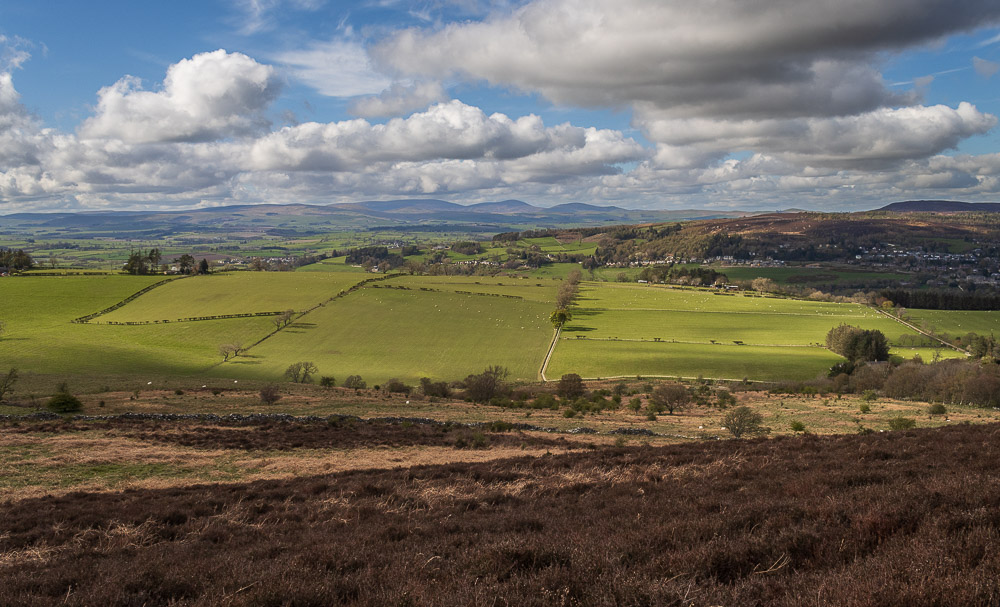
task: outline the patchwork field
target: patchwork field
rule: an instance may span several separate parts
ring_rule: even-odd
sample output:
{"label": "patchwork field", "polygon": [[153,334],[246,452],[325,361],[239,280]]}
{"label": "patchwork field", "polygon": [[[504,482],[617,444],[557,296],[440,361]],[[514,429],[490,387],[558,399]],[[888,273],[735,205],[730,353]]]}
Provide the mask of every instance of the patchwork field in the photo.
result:
{"label": "patchwork field", "polygon": [[745,378],[752,380],[811,379],[843,358],[823,348],[813,347],[793,347],[714,345],[620,341],[593,341],[562,339],[559,343],[546,371],[547,378],[557,378],[566,373],[576,373],[584,377],[596,377],[663,376],[689,378],[703,377],[739,380]]}
{"label": "patchwork field", "polygon": [[98,322],[121,322],[177,319],[218,315],[281,311],[287,309],[300,311],[325,301],[366,278],[364,274],[344,272],[327,272],[315,274],[288,272],[241,272],[235,273],[192,277],[176,280],[148,292],[121,308],[98,318]]}
{"label": "patchwork field", "polygon": [[482,295],[368,287],[325,305],[271,337],[248,353],[220,367],[229,375],[278,379],[289,364],[301,360],[315,362],[321,374],[343,378],[354,373],[376,383],[394,377],[413,383],[421,377],[459,379],[495,364],[507,366],[513,379],[532,380],[536,378],[552,336],[552,328],[548,318],[552,304]]}
{"label": "patchwork field", "polygon": [[[27,373],[76,376],[151,374],[162,377],[195,375],[269,381],[280,379],[288,365],[302,360],[315,363],[321,374],[341,378],[357,373],[373,384],[394,377],[413,383],[421,377],[455,380],[494,364],[507,366],[513,379],[535,381],[553,336],[549,318],[560,282],[551,278],[415,276],[397,275],[330,301],[332,297],[373,275],[342,271],[314,273],[247,272],[177,279],[158,286],[88,324],[73,324],[72,319],[98,312],[163,279],[159,277],[89,276],[15,278],[2,282],[7,333],[0,341],[0,360]],[[572,372],[588,377],[651,375],[764,380],[812,378],[841,359],[821,347],[828,329],[843,323],[882,330],[895,345],[893,352],[910,359],[918,352],[924,360],[961,355],[943,348],[911,347],[922,339],[905,326],[862,306],[625,283],[584,282],[573,308],[574,316],[561,333],[546,373],[550,379]],[[910,310],[911,317],[948,329],[971,327],[989,333],[999,312],[939,312]],[[271,316],[176,322],[189,317],[308,309],[327,302],[275,334]],[[220,344],[238,342],[248,346],[263,341],[224,365],[218,351]],[[126,322],[152,323],[125,327]]]}
{"label": "patchwork field", "polygon": [[747,294],[720,294],[713,290],[679,288],[626,284],[585,283],[577,300],[573,320],[565,325],[546,376],[558,377],[562,373],[575,372],[587,377],[633,375],[650,375],[765,380],[811,378],[825,371],[841,358],[822,347],[828,330],[842,323],[882,331],[892,343],[904,335],[918,336],[913,330],[863,306],[776,298]]}

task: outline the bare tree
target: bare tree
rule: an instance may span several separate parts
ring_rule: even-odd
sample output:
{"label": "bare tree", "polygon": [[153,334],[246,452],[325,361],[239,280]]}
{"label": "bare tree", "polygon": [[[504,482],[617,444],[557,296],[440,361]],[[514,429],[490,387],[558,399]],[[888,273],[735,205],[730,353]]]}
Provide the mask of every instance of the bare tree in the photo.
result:
{"label": "bare tree", "polygon": [[763,416],[747,406],[740,406],[729,411],[722,419],[721,423],[734,437],[738,439],[744,436],[769,434],[770,429],[763,426]]}
{"label": "bare tree", "polygon": [[289,309],[282,312],[273,318],[272,321],[276,328],[279,329],[283,327],[288,325],[292,320],[295,314],[294,310]]}
{"label": "bare tree", "polygon": [[297,383],[309,383],[311,380],[311,376],[318,372],[318,368],[311,362],[301,361],[289,365],[285,372],[285,377],[291,381]]}
{"label": "bare tree", "polygon": [[229,360],[229,358],[238,356],[244,349],[241,342],[233,342],[222,344],[218,347],[219,354],[223,356],[224,362]]}
{"label": "bare tree", "polygon": [[270,405],[276,403],[281,397],[278,386],[275,384],[266,384],[261,388],[259,393],[261,401],[264,404]]}
{"label": "bare tree", "polygon": [[675,410],[683,409],[692,399],[691,394],[687,388],[680,384],[661,384],[655,388],[651,396],[651,401],[655,404],[657,408],[666,409],[671,416]]}
{"label": "bare tree", "polygon": [[2,403],[7,394],[12,393],[14,385],[18,379],[18,373],[16,368],[11,368],[5,376],[0,376],[0,401]]}

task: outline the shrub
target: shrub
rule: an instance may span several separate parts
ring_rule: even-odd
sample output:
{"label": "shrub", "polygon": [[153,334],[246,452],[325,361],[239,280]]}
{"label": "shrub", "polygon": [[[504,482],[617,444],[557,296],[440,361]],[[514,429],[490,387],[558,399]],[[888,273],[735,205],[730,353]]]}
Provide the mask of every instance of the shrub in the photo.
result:
{"label": "shrub", "polygon": [[260,390],[259,394],[261,402],[267,405],[271,405],[277,402],[281,397],[278,386],[275,384],[265,384]]}
{"label": "shrub", "polygon": [[496,396],[505,394],[510,391],[505,381],[509,373],[508,368],[498,365],[488,367],[480,374],[469,375],[464,381],[467,399],[478,403],[487,403]]}
{"label": "shrub", "polygon": [[561,399],[569,399],[578,397],[583,395],[585,391],[585,387],[580,375],[572,373],[562,375],[557,388],[557,393]]}
{"label": "shrub", "polygon": [[344,381],[343,386],[347,388],[356,389],[366,389],[367,385],[360,375],[349,375]]}
{"label": "shrub", "polygon": [[548,408],[558,408],[558,403],[552,394],[546,393],[541,393],[533,400],[533,408],[539,409]]}
{"label": "shrub", "polygon": [[422,393],[426,396],[432,396],[446,398],[452,394],[447,382],[442,381],[438,382],[433,382],[430,378],[424,377],[420,379],[421,389]]}
{"label": "shrub", "polygon": [[946,407],[943,404],[938,403],[928,406],[928,414],[933,415],[943,415],[947,413]]}
{"label": "shrub", "polygon": [[577,412],[572,408],[571,407],[566,409],[563,412],[563,417],[567,418],[571,418],[575,417]]}
{"label": "shrub", "polygon": [[179,388],[174,390],[175,395],[183,395],[184,393],[185,392],[181,389]]}
{"label": "shrub", "polygon": [[790,428],[792,431],[797,433],[805,431],[805,427],[804,423],[798,420],[795,420],[790,423]]}
{"label": "shrub", "polygon": [[749,407],[745,406],[741,406],[733,409],[726,414],[722,419],[721,424],[737,439],[750,435],[760,435],[769,433],[770,429],[763,426],[763,419],[762,415],[754,411]]}
{"label": "shrub", "polygon": [[866,403],[862,403],[859,407],[859,411],[866,414],[871,412],[871,407],[870,405]]}
{"label": "shrub", "polygon": [[904,430],[916,427],[916,419],[899,416],[889,420],[889,426],[891,430]]}
{"label": "shrub", "polygon": [[398,379],[393,378],[386,381],[383,387],[384,390],[391,393],[400,393],[409,395],[413,387],[407,385]]}
{"label": "shrub", "polygon": [[631,398],[628,405],[629,409],[636,413],[640,411],[642,404],[642,399],[636,395],[635,397]]}
{"label": "shrub", "polygon": [[56,413],[72,413],[82,410],[82,404],[80,400],[66,391],[62,390],[50,399],[46,405],[49,410]]}
{"label": "shrub", "polygon": [[335,377],[329,376],[323,376],[320,380],[320,385],[323,387],[334,387],[336,384]]}

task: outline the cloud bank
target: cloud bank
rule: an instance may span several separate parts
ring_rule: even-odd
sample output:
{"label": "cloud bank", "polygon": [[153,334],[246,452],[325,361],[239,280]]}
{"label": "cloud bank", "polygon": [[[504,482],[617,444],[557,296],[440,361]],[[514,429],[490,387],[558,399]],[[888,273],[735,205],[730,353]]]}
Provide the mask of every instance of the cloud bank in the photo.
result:
{"label": "cloud bank", "polygon": [[[719,0],[695,5],[679,0],[533,0],[512,9],[496,5],[486,18],[391,32],[371,46],[337,37],[274,55],[275,67],[224,49],[195,55],[169,67],[162,82],[147,86],[129,75],[98,91],[93,113],[71,134],[44,128],[22,105],[11,74],[27,57],[8,50],[0,81],[0,208],[108,207],[214,204],[225,202],[315,202],[430,194],[470,201],[517,197],[546,202],[582,201],[644,207],[691,206],[851,208],[906,197],[992,198],[1000,194],[1000,155],[952,154],[963,140],[992,132],[998,119],[967,101],[930,105],[920,99],[933,80],[925,76],[909,91],[885,83],[880,69],[886,57],[1000,23],[1000,4],[983,0]],[[442,83],[480,83],[544,98],[559,106],[627,111],[644,142],[617,130],[569,124],[547,124],[537,115],[490,114],[452,97]],[[353,120],[302,123],[275,130],[268,116],[288,79],[297,80],[330,97],[349,98]],[[281,6],[277,0],[242,2],[248,28],[264,29]],[[998,64],[975,56],[971,65],[980,78],[991,79]],[[302,0],[289,6],[311,10],[319,4]]]}

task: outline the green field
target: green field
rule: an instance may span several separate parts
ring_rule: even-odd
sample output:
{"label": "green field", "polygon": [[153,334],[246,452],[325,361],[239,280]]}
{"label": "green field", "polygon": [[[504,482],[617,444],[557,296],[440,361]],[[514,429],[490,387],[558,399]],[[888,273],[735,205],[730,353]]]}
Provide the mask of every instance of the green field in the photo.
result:
{"label": "green field", "polygon": [[613,341],[603,342],[568,340],[561,340],[546,372],[548,378],[557,378],[566,373],[577,373],[584,377],[651,376],[720,378],[738,380],[745,378],[753,380],[812,379],[843,358],[823,348],[815,347],[776,347]]}
{"label": "green field", "polygon": [[121,322],[159,320],[173,320],[192,317],[288,310],[300,311],[325,301],[366,278],[364,274],[345,272],[302,273],[290,272],[237,272],[217,275],[195,276],[177,280],[152,290],[121,308],[98,318],[97,322]]}
{"label": "green field", "polygon": [[381,288],[366,288],[316,310],[251,350],[248,354],[220,367],[227,375],[278,379],[289,364],[298,361],[310,361],[316,364],[321,375],[331,375],[340,380],[351,374],[361,375],[371,384],[395,377],[412,383],[422,377],[458,379],[494,364],[506,365],[513,379],[535,380],[552,336],[552,327],[548,320],[551,304],[487,296]]}
{"label": "green field", "polygon": [[447,276],[402,276],[393,280],[386,286],[399,287],[407,287],[413,289],[429,289],[452,292],[460,291],[501,295],[508,295],[537,303],[554,304],[560,282],[549,280],[536,280],[516,278]]}
{"label": "green field", "polygon": [[13,366],[25,373],[52,375],[121,375],[147,373],[166,375],[204,374],[218,361],[217,348],[220,343],[237,340],[250,343],[266,335],[270,326],[269,318],[249,318],[139,326],[118,326],[74,324],[71,319],[100,310],[157,281],[163,277],[103,276],[72,277],[5,278],[1,287],[4,301],[3,314],[8,325],[5,337],[0,340],[0,367]]}
{"label": "green field", "polygon": [[970,332],[984,335],[995,334],[1000,335],[1000,311],[967,311],[907,309],[906,314],[914,325],[922,327],[925,323],[939,334],[947,334],[953,336],[962,336]]}
{"label": "green field", "polygon": [[583,283],[572,320],[564,327],[547,374],[554,377],[568,369],[587,377],[640,374],[762,379],[808,379],[825,372],[839,357],[822,348],[828,330],[843,323],[882,331],[891,342],[916,333],[903,325],[860,305],[818,302],[740,294],[719,294],[715,290],[629,284]]}
{"label": "green field", "polygon": [[[330,301],[331,297],[373,275],[338,270],[333,272],[245,272],[178,279],[155,288],[89,324],[74,324],[71,320],[109,307],[164,277],[96,276],[5,278],[0,283],[7,332],[0,342],[0,367],[13,366],[28,374],[72,377],[95,376],[207,377],[277,381],[289,364],[303,360],[317,364],[320,374],[338,378],[357,373],[374,385],[394,376],[411,383],[423,376],[454,381],[496,363],[510,368],[512,379],[535,380],[553,335],[549,320],[560,281],[539,277],[394,276]],[[712,290],[606,282],[583,282],[572,320],[564,328],[546,373],[551,379],[571,371],[590,377],[649,375],[765,379],[805,379],[821,374],[840,358],[820,347],[829,328],[844,323],[882,330],[891,341],[914,334],[910,329],[863,306],[744,295],[718,295]],[[909,312],[946,327],[989,329],[1000,312]],[[323,304],[275,334],[271,316],[179,322],[178,318],[311,308]],[[961,355],[948,349],[895,347],[892,352],[907,359],[918,353],[924,360]],[[218,345],[239,341],[248,346],[265,339],[241,356],[223,364]],[[112,325],[107,322],[165,321],[154,324]]]}

